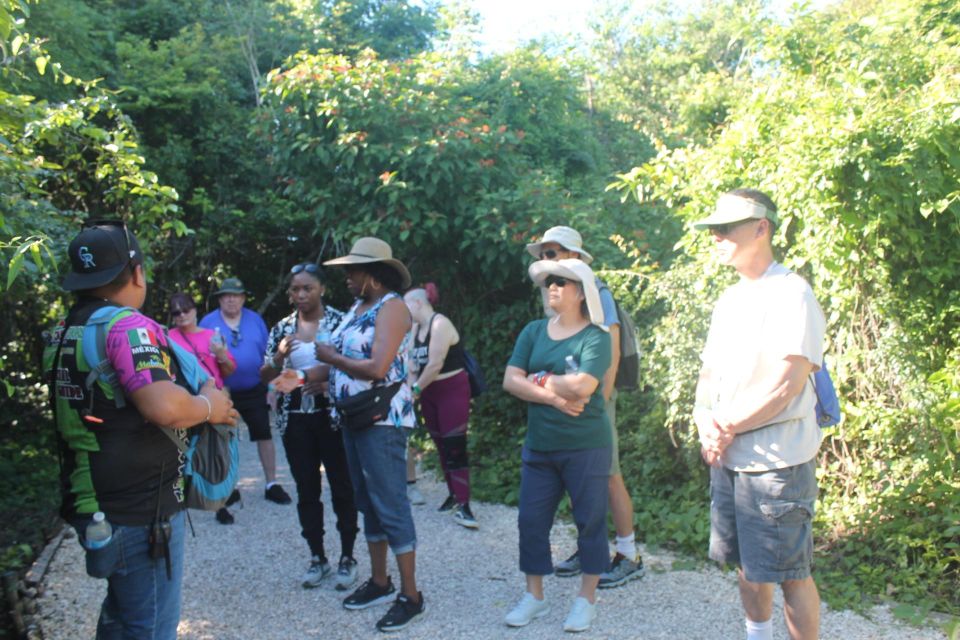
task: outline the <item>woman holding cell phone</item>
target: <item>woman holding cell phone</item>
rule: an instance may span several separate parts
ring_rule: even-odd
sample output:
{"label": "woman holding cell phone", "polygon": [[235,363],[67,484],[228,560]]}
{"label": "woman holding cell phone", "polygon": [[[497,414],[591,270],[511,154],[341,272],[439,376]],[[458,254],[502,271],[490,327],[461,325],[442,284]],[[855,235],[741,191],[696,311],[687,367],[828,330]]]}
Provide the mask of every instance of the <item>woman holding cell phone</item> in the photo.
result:
{"label": "woman holding cell phone", "polygon": [[[335,581],[337,590],[346,590],[356,581],[357,573],[354,546],[358,531],[358,517],[342,437],[331,425],[325,382],[310,381],[278,395],[276,427],[281,436],[298,494],[297,506],[302,535],[307,541],[311,554],[311,563],[300,581],[304,588],[319,587],[324,579],[336,572]],[[293,267],[288,278],[288,295],[296,310],[273,327],[269,335],[261,379],[268,383],[285,370],[306,379],[303,372],[319,364],[316,358],[316,343],[326,342],[343,317],[343,312],[323,304],[322,297],[325,291],[323,273],[316,263],[301,263]],[[326,470],[341,543],[341,552],[338,566],[335,570],[327,559],[324,549],[324,507],[321,500],[322,477],[321,464]]]}

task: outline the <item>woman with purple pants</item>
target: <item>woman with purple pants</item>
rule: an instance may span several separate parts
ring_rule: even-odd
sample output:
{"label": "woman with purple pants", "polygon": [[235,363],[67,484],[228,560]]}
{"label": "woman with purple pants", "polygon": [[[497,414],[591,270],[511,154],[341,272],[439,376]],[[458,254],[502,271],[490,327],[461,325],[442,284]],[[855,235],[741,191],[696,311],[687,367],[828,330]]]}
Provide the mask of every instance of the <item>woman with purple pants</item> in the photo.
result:
{"label": "woman with purple pants", "polygon": [[454,521],[467,528],[478,529],[478,524],[470,508],[470,479],[467,448],[467,433],[471,394],[460,335],[450,320],[433,309],[438,300],[438,291],[432,282],[406,292],[404,300],[416,325],[413,330],[413,346],[409,353],[410,377],[414,394],[419,401],[420,409],[425,425],[437,448],[449,494],[439,510],[443,512],[454,510]]}

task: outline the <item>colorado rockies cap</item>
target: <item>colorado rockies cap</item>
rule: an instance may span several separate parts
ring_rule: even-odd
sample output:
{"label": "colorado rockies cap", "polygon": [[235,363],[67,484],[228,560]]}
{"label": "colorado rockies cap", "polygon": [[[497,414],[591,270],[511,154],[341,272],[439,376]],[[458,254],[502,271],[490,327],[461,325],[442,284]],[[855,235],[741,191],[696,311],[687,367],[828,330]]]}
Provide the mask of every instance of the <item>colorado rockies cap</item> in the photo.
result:
{"label": "colorado rockies cap", "polygon": [[65,277],[62,285],[65,290],[70,291],[94,289],[110,283],[128,264],[142,264],[142,252],[134,235],[121,220],[98,220],[86,223],[81,231],[70,244],[68,251],[72,269]]}

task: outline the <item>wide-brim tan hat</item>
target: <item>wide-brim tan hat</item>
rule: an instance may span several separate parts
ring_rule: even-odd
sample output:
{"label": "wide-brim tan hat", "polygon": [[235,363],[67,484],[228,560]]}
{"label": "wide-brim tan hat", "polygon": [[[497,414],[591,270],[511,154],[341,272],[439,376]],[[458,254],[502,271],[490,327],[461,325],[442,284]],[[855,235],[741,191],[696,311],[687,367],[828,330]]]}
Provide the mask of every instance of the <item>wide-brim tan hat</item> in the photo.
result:
{"label": "wide-brim tan hat", "polygon": [[412,280],[410,273],[404,264],[392,256],[392,250],[389,244],[384,241],[374,237],[362,237],[355,241],[349,253],[345,256],[340,257],[325,261],[323,265],[338,266],[377,263],[385,263],[397,271],[401,276],[402,281],[401,288],[406,289],[410,287]]}
{"label": "wide-brim tan hat", "polygon": [[706,218],[694,222],[692,226],[696,229],[705,229],[711,226],[734,223],[752,219],[768,219],[776,225],[778,221],[776,213],[771,211],[761,204],[749,199],[728,193],[723,195],[718,199],[715,210],[711,215]]}
{"label": "wide-brim tan hat", "polygon": [[596,325],[603,329],[608,330],[604,323],[604,314],[595,277],[591,269],[584,261],[577,259],[563,259],[558,261],[550,260],[540,260],[532,263],[527,270],[531,278],[537,285],[542,287],[546,278],[551,275],[562,277],[578,282],[582,285],[591,323]]}
{"label": "wide-brim tan hat", "polygon": [[582,261],[588,265],[593,261],[593,256],[583,249],[582,236],[575,229],[566,226],[556,226],[547,230],[538,242],[527,244],[526,249],[533,256],[539,260],[543,244],[554,243],[558,244],[567,250],[578,253]]}

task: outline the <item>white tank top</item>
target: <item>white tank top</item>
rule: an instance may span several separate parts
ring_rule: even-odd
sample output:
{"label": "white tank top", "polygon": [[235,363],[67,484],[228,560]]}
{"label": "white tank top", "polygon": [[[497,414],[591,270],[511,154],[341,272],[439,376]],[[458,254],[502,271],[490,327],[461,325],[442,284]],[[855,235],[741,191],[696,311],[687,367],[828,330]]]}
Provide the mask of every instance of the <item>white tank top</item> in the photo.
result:
{"label": "white tank top", "polygon": [[313,342],[299,342],[294,346],[289,355],[290,362],[293,369],[308,369],[320,363],[316,358],[315,346]]}

